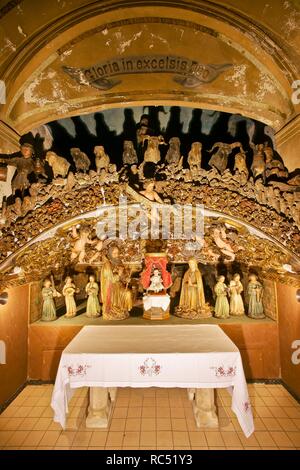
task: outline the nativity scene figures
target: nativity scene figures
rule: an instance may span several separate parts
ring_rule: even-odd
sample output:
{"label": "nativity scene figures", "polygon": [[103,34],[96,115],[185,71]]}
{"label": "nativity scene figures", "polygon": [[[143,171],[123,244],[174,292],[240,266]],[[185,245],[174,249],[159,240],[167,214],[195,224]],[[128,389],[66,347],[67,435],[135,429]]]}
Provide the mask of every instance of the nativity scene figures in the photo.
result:
{"label": "nativity scene figures", "polygon": [[234,149],[238,147],[242,150],[241,142],[237,142],[230,144],[219,142],[214,144],[209,152],[210,153],[214,152],[215,148],[217,150],[212,156],[208,162],[209,166],[215,168],[222,174],[224,173],[228,166],[228,160],[229,156]]}
{"label": "nativity scene figures", "polygon": [[189,268],[183,276],[180,296],[179,305],[175,310],[175,315],[182,318],[191,319],[207,318],[212,316],[209,306],[205,303],[205,297],[202,276],[196,259],[192,258],[188,263]]}
{"label": "nativity scene figures", "polygon": [[64,285],[62,293],[65,298],[66,312],[65,317],[68,318],[72,318],[76,316],[77,308],[76,303],[74,297],[75,293],[78,293],[78,290],[73,282],[72,278],[68,275],[65,280],[65,285]]}
{"label": "nativity scene figures", "polygon": [[29,188],[32,182],[36,181],[36,177],[35,174],[36,170],[35,163],[33,159],[33,146],[29,143],[23,143],[20,147],[20,151],[18,156],[13,157],[7,156],[0,156],[0,163],[4,163],[16,168],[16,172],[12,179],[12,194],[15,195],[18,191],[23,197],[25,190]]}
{"label": "nativity scene figures", "polygon": [[214,288],[214,291],[216,296],[215,311],[214,316],[218,318],[224,319],[229,318],[229,305],[227,296],[228,292],[228,287],[225,283],[225,277],[224,275],[220,275],[216,284]]}
{"label": "nativity scene figures", "polygon": [[94,275],[90,275],[89,277],[89,281],[86,286],[85,289],[86,293],[88,297],[87,302],[86,312],[86,316],[90,318],[95,318],[100,316],[100,313],[101,309],[98,296],[99,294],[99,288]]}
{"label": "nativity scene figures", "polygon": [[187,160],[192,176],[194,175],[198,175],[200,171],[201,167],[202,155],[202,143],[200,142],[193,142],[190,150],[188,156]]}
{"label": "nativity scene figures", "polygon": [[42,290],[42,300],[43,298],[42,313],[41,320],[46,322],[53,321],[57,319],[56,312],[56,308],[54,300],[55,297],[61,297],[61,294],[55,289],[54,285],[50,279],[45,279]]}
{"label": "nativity scene figures", "polygon": [[240,280],[240,274],[236,273],[237,274],[234,274],[233,278],[230,282],[229,286],[230,306],[230,315],[235,316],[241,316],[245,314],[244,304],[242,298],[243,286]]}
{"label": "nativity scene figures", "polygon": [[261,319],[265,318],[264,309],[262,301],[263,297],[263,287],[261,283],[260,283],[256,274],[251,274],[249,277],[249,281],[247,291],[249,301],[248,306],[248,317],[255,319]]}
{"label": "nativity scene figures", "polygon": [[[133,290],[142,305],[140,287],[130,272],[134,259],[140,269],[144,260],[145,251],[132,250],[131,257],[120,257],[119,246],[111,246],[106,252],[107,241],[97,237],[96,223],[104,207],[115,208],[123,195],[128,195],[130,204],[140,204],[148,209],[157,208],[162,213],[171,206],[204,204],[210,225],[201,248],[191,249],[187,243],[178,244],[170,237],[166,253],[177,275],[176,286],[172,290],[172,312],[179,317],[189,319],[209,318],[215,304],[215,318],[242,317],[245,313],[255,320],[265,318],[263,281],[251,274],[248,286],[240,281],[248,276],[250,265],[258,272],[261,279],[285,276],[287,271],[291,282],[296,283],[297,265],[294,260],[300,240],[300,178],[296,171],[290,175],[271,142],[252,141],[261,133],[253,134],[248,142],[243,133],[223,136],[234,143],[223,142],[220,135],[213,144],[213,136],[201,131],[191,134],[179,131],[179,135],[175,137],[173,128],[150,124],[150,117],[145,114],[137,128],[134,122],[133,132],[115,134],[116,142],[104,142],[98,135],[85,145],[74,137],[62,154],[57,142],[36,157],[32,143],[23,143],[18,156],[0,156],[3,163],[16,168],[12,184],[13,195],[3,203],[0,220],[0,261],[5,264],[14,255],[14,268],[19,266],[18,249],[25,252],[28,243],[38,253],[44,232],[51,230],[49,239],[57,241],[57,246],[51,245],[48,255],[49,271],[43,266],[36,268],[22,253],[24,278],[31,280],[40,271],[40,279],[44,279],[57,269],[61,269],[60,288],[65,299],[67,319],[76,316],[77,302],[86,301],[85,315],[89,318],[98,318],[102,312],[104,320],[123,320],[129,317],[134,301]],[[47,280],[43,286],[42,321],[56,320],[55,300],[60,295]],[[143,288],[149,296],[164,294],[165,288],[162,271],[155,269],[151,274],[148,288]],[[75,299],[78,272],[84,273],[84,282],[80,284],[82,295]],[[215,268],[209,288],[205,276],[206,264]],[[177,263],[185,265],[188,261],[188,269],[178,269]],[[216,266],[221,263],[226,267],[220,271]],[[219,276],[220,272],[226,272],[226,279]],[[235,274],[235,265],[241,274]]]}
{"label": "nativity scene figures", "polygon": [[130,275],[120,258],[120,252],[118,246],[113,245],[109,247],[106,259],[102,266],[100,275],[101,281],[102,314],[104,320],[123,320],[129,317],[129,314],[132,308],[132,292],[129,287]]}

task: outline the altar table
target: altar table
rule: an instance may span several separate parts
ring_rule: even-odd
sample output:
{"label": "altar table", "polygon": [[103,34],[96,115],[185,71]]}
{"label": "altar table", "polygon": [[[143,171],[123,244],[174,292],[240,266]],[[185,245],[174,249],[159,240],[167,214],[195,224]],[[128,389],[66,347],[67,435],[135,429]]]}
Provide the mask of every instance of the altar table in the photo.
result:
{"label": "altar table", "polygon": [[72,396],[75,388],[90,386],[90,403],[86,423],[87,427],[107,427],[112,402],[115,398],[117,387],[178,387],[188,389],[188,395],[192,402],[197,426],[216,427],[218,423],[214,401],[214,388],[227,388],[232,396],[232,409],[236,416],[245,435],[249,437],[254,430],[253,419],[242,362],[239,350],[218,325],[146,325],[140,326],[132,325],[108,326],[86,326],[80,331],[63,351],[58,370],[51,402],[54,413],[54,421],[58,422],[65,428],[68,403]]}

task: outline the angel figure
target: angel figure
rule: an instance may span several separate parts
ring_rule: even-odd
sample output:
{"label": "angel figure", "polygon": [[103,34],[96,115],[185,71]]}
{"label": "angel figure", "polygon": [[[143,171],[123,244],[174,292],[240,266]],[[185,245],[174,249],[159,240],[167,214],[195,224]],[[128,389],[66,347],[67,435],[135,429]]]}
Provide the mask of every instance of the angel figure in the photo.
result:
{"label": "angel figure", "polygon": [[234,261],[235,257],[235,253],[234,253],[233,249],[227,240],[227,237],[226,232],[224,227],[221,226],[219,227],[214,228],[213,233],[213,238],[216,244],[220,249],[223,254],[228,257],[225,261],[230,262]]}
{"label": "angel figure", "polygon": [[163,201],[155,190],[155,182],[151,181],[146,183],[145,185],[145,189],[142,191],[140,191],[140,194],[149,200],[154,202],[163,203]]}
{"label": "angel figure", "polygon": [[90,239],[90,230],[89,228],[84,226],[80,228],[79,234],[76,226],[72,226],[72,238],[76,240],[73,246],[71,253],[71,261],[74,261],[77,257],[78,259],[78,263],[82,263],[85,261],[86,253],[86,245],[88,244],[92,245],[97,243]]}

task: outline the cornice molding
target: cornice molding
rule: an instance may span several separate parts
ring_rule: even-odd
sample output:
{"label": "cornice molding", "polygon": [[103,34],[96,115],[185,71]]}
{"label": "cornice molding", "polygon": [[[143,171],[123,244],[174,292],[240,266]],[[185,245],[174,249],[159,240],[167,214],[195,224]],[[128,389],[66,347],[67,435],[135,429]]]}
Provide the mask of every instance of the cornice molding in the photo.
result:
{"label": "cornice molding", "polygon": [[15,130],[8,126],[5,122],[1,121],[0,122],[0,153],[3,152],[3,153],[10,152],[18,151],[19,149],[19,144],[20,134],[18,134]]}
{"label": "cornice molding", "polygon": [[283,145],[292,139],[296,139],[295,138],[297,135],[299,139],[299,144],[300,142],[300,114],[299,114],[295,117],[282,128],[275,134],[277,146],[279,147]]}
{"label": "cornice molding", "polygon": [[22,0],[11,0],[5,5],[1,8],[0,9],[0,20],[4,17],[12,10],[17,6],[21,4],[24,1]]}

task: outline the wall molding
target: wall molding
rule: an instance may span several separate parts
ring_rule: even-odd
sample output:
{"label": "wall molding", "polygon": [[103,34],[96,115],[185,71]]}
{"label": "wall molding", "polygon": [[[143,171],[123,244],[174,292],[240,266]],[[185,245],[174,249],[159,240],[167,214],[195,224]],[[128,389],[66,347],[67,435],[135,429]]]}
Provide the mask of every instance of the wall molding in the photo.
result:
{"label": "wall molding", "polygon": [[20,135],[16,130],[12,128],[7,124],[4,121],[0,120],[0,153],[7,153],[14,152],[19,150],[19,143]]}
{"label": "wall molding", "polygon": [[278,147],[282,146],[290,140],[295,138],[298,135],[300,135],[300,114],[298,114],[283,127],[275,134],[276,143]]}

